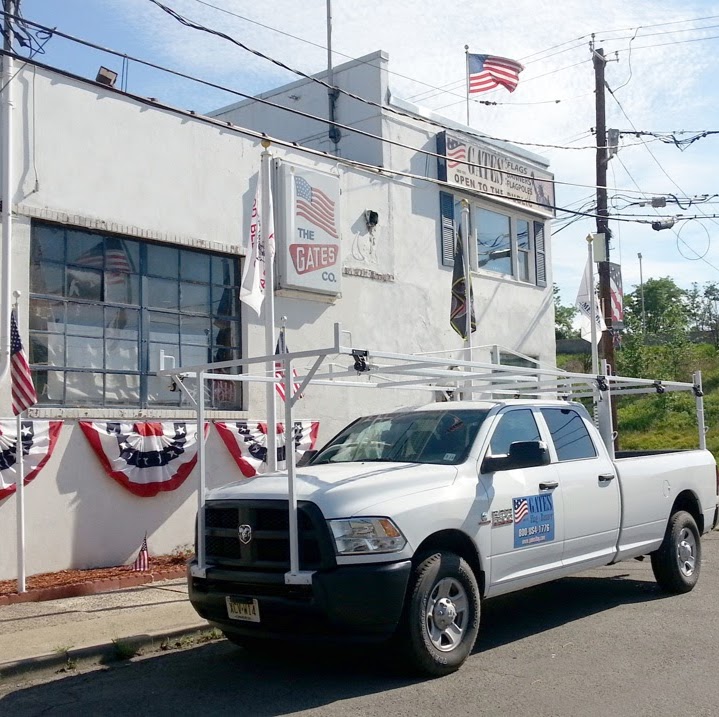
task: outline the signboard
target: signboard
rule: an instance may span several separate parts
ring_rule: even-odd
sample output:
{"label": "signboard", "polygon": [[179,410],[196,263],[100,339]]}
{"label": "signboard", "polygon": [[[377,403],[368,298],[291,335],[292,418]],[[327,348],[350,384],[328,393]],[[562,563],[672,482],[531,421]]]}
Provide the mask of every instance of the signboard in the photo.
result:
{"label": "signboard", "polygon": [[340,241],[339,202],[340,197],[339,176],[275,160],[275,169],[279,191],[278,214],[280,230],[277,234],[278,278],[279,287],[336,296],[341,290],[342,262]]}
{"label": "signboard", "polygon": [[450,132],[442,132],[437,135],[438,154],[443,155],[438,161],[438,178],[466,191],[492,195],[504,202],[550,217],[554,216],[554,179],[552,174],[487,144]]}

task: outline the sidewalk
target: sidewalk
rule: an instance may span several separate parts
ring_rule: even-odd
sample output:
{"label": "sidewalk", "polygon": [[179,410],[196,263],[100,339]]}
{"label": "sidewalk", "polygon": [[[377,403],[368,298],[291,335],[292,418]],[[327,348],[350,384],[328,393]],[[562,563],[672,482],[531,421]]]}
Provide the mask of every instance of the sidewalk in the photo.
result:
{"label": "sidewalk", "polygon": [[159,648],[163,642],[209,630],[208,623],[197,615],[188,600],[185,577],[105,593],[39,602],[29,602],[0,606],[0,676],[71,665],[81,660],[107,661],[130,656],[140,651]]}

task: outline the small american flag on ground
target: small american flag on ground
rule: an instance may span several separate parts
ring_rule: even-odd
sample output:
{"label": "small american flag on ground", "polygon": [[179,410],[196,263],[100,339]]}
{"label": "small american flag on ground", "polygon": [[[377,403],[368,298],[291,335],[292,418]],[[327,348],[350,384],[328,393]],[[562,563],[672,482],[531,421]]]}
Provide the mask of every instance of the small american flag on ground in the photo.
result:
{"label": "small american flag on ground", "polygon": [[447,167],[452,168],[458,166],[462,162],[466,161],[466,148],[465,144],[456,139],[448,136],[446,142],[446,155],[448,159]]}
{"label": "small american flag on ground", "polygon": [[302,177],[295,176],[296,198],[296,215],[305,218],[315,226],[321,229],[334,238],[338,237],[335,225],[335,204],[329,196],[319,189],[313,186]]}
{"label": "small american flag on ground", "polygon": [[[286,399],[284,377],[285,374],[283,362],[275,362],[275,377],[283,380],[279,383],[275,383],[276,391],[284,402]],[[285,332],[283,327],[280,331],[277,343],[275,354],[278,355],[284,354],[289,352],[285,342]],[[293,396],[296,394],[300,387],[300,383],[293,383]],[[292,372],[293,378],[297,377],[297,372],[293,367]]]}
{"label": "small american flag on ground", "polygon": [[30,369],[19,334],[15,310],[11,314],[11,382],[12,408],[14,415],[18,415],[31,406],[37,403],[37,394],[32,379]]}
{"label": "small american flag on ground", "polygon": [[521,522],[529,513],[529,509],[528,502],[526,498],[514,498],[513,501],[514,515],[514,519],[515,523]]}
{"label": "small american flag on ground", "polygon": [[491,90],[499,86],[505,87],[509,92],[513,92],[517,87],[519,79],[519,73],[525,68],[519,62],[506,58],[497,56],[480,54],[468,54],[469,94],[478,93]]}
{"label": "small american flag on ground", "polygon": [[149,556],[147,542],[147,535],[144,536],[140,549],[132,567],[132,571],[149,571]]}

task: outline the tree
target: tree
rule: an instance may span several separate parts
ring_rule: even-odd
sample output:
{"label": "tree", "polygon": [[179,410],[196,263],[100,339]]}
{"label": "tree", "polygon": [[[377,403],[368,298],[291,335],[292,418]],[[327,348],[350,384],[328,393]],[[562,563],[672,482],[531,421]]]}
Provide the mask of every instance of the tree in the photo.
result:
{"label": "tree", "polygon": [[562,306],[559,295],[560,291],[558,285],[553,283],[553,291],[555,315],[555,338],[560,339],[564,339],[576,337],[577,332],[572,325],[573,320],[578,310],[573,306]]}
{"label": "tree", "polygon": [[642,313],[642,296],[640,287],[624,296],[625,322],[627,331],[633,333],[641,333],[643,326],[645,335],[665,338],[674,337],[678,331],[686,335],[692,321],[692,309],[688,292],[680,288],[669,276],[657,279],[649,278],[643,286],[644,308]]}

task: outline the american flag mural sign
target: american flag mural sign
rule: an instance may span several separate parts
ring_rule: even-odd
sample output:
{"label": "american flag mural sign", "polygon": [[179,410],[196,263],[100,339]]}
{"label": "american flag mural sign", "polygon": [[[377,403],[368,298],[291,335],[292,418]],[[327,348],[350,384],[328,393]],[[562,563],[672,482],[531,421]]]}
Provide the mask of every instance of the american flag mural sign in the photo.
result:
{"label": "american flag mural sign", "polygon": [[[243,475],[248,478],[268,471],[267,456],[267,438],[268,428],[266,422],[246,421],[235,422],[214,422],[219,434]],[[297,462],[306,451],[315,448],[319,426],[319,421],[300,420],[293,423],[292,442]],[[277,452],[278,470],[286,469],[286,445],[284,424],[277,423]]]}
{"label": "american flag mural sign", "polygon": [[621,271],[621,265],[614,263],[609,263],[610,298],[611,304],[611,320],[613,329],[622,329],[624,325],[623,319],[624,315],[623,306],[623,293]]}
{"label": "american flag mural sign", "polygon": [[485,144],[480,140],[461,134],[444,131],[437,134],[438,178],[465,191],[489,194],[499,202],[514,206],[519,206],[548,217],[554,216],[554,176],[539,165],[535,165],[499,150],[496,146]]}
{"label": "american flag mural sign", "polygon": [[341,233],[340,212],[340,181],[337,175],[298,166],[276,160],[276,165],[279,178],[279,224],[278,238],[284,246],[278,244],[279,286],[285,288],[334,295],[341,291],[342,262],[340,240]]}
{"label": "american flag mural sign", "polygon": [[518,497],[512,498],[512,503],[514,522],[514,548],[521,548],[546,542],[554,541],[554,514],[553,499],[551,494],[541,494],[539,495]]}
{"label": "american flag mural sign", "polygon": [[[62,421],[34,420],[22,420],[21,425],[21,433],[20,442],[22,446],[23,458],[24,486],[34,479],[52,455],[62,426]],[[15,418],[11,420],[0,420],[0,501],[16,491],[17,433],[17,422]]]}
{"label": "american flag mural sign", "polygon": [[[195,466],[197,459],[197,428],[195,422],[146,422],[80,421],[79,425],[107,474],[136,496],[151,497],[161,492],[175,490],[185,481]],[[209,429],[209,424],[205,423],[205,439]]]}

